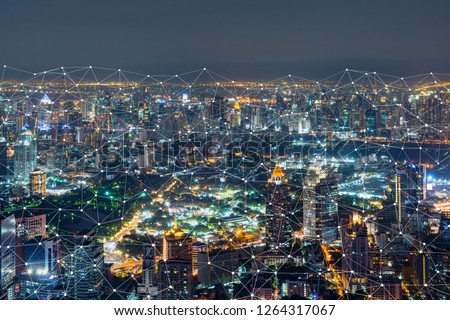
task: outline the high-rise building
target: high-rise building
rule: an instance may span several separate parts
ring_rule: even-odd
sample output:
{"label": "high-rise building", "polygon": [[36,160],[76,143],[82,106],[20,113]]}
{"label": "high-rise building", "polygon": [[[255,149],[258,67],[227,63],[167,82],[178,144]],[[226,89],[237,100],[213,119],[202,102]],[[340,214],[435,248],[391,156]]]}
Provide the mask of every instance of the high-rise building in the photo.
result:
{"label": "high-rise building", "polygon": [[396,219],[397,223],[404,225],[406,221],[406,190],[407,174],[405,168],[401,167],[397,167],[395,171],[394,179],[395,189],[395,205]]}
{"label": "high-rise building", "polygon": [[29,175],[30,185],[30,193],[34,195],[40,195],[42,196],[46,194],[46,173],[42,170],[37,168],[32,171],[31,171]]}
{"label": "high-rise building", "polygon": [[411,284],[420,287],[426,286],[430,280],[430,258],[428,253],[424,252],[419,252],[416,250],[410,250],[407,258],[408,264],[412,272],[404,279]]}
{"label": "high-rise building", "polygon": [[337,218],[338,206],[336,199],[337,191],[337,181],[331,174],[332,168],[321,161],[319,161],[312,164],[308,169],[307,174],[304,180],[303,195],[303,221],[304,235],[305,239],[310,241],[319,240],[325,243],[331,243],[338,238],[337,228],[338,224]]}
{"label": "high-rise building", "polygon": [[0,214],[0,300],[7,299],[13,299],[13,280],[16,275],[15,264],[15,222],[14,213],[8,216],[4,216]]}
{"label": "high-rise building", "polygon": [[158,294],[157,296],[159,300],[177,300],[192,299],[192,291],[193,287],[192,276],[192,262],[187,260],[169,259],[167,260],[162,260],[158,262],[158,270],[156,274],[156,280],[158,288]]}
{"label": "high-rise building", "polygon": [[365,114],[365,118],[366,128],[365,133],[366,131],[366,136],[370,137],[374,137],[377,136],[378,125],[377,127],[378,121],[379,114],[378,116],[378,111],[373,109],[368,109]]}
{"label": "high-rise building", "polygon": [[16,273],[19,275],[24,271],[25,267],[26,258],[25,257],[25,250],[26,248],[25,243],[36,238],[43,239],[47,237],[46,224],[46,214],[34,215],[30,213],[29,215],[23,215],[15,220],[16,225]]}
{"label": "high-rise building", "polygon": [[[449,109],[447,104],[441,98],[436,96],[435,94],[428,95],[421,95],[418,102],[418,108],[417,112],[422,122],[428,124],[433,124],[433,127],[441,129],[447,127],[450,117]],[[431,130],[426,128],[425,130]]]}
{"label": "high-rise building", "polygon": [[193,271],[192,254],[193,238],[178,227],[177,222],[175,217],[173,227],[164,234],[162,244],[162,254],[160,259],[155,267],[154,272],[157,288],[157,299],[166,300],[191,299],[193,286],[192,282],[194,270]]}
{"label": "high-rise building", "polygon": [[31,131],[25,131],[19,135],[19,140],[14,146],[14,178],[18,181],[25,183],[29,183],[29,178],[30,172],[36,168],[37,154],[37,146],[35,137]]}
{"label": "high-rise building", "polygon": [[238,274],[239,264],[239,253],[235,250],[230,250],[216,249],[216,250],[200,252],[198,255],[198,280],[202,285],[206,287],[233,281],[233,274]]}
{"label": "high-rise building", "polygon": [[18,291],[15,287],[17,294],[17,299],[34,300],[48,300],[52,299],[59,300],[63,298],[65,289],[62,285],[61,268],[61,239],[56,237],[49,239],[45,239],[41,237],[35,237],[25,243],[20,247],[23,254],[23,266],[18,273]]}
{"label": "high-rise building", "polygon": [[31,215],[27,216],[23,215],[23,216],[16,219],[17,238],[21,239],[22,242],[25,242],[36,237],[41,237],[45,238],[47,236],[46,229],[46,214],[41,214],[37,215]]}
{"label": "high-rise building", "polygon": [[40,237],[37,237],[31,240],[30,240],[24,244],[24,251],[25,269],[26,273],[31,274],[49,274],[53,273],[57,275],[60,264],[56,263],[61,257],[61,243],[60,239],[56,238],[48,239],[44,239]]}
{"label": "high-rise building", "polygon": [[82,118],[83,120],[87,120],[93,116],[95,112],[94,109],[94,104],[90,102],[83,100],[81,101],[80,102],[80,107]]}
{"label": "high-rise building", "polygon": [[138,288],[138,293],[144,296],[144,299],[155,299],[157,295],[157,291],[158,289],[156,285],[155,277],[155,273],[157,269],[155,265],[155,243],[150,244],[144,244],[144,252],[142,270],[142,284]]}
{"label": "high-rise building", "polygon": [[393,226],[397,225],[396,218],[395,193],[395,186],[389,185],[384,192],[384,198],[382,201],[382,209],[377,212],[376,219],[376,230],[378,234],[382,233],[384,234],[388,233],[393,235]]}
{"label": "high-rise building", "polygon": [[351,287],[353,291],[360,288],[362,285],[366,285],[365,282],[366,278],[369,273],[369,244],[367,227],[358,214],[355,211],[351,217],[351,221],[345,223],[346,228],[341,228],[342,234],[342,251],[345,255],[343,258],[343,266],[345,278],[348,287]]}
{"label": "high-rise building", "polygon": [[265,223],[266,231],[266,244],[271,247],[278,249],[278,248],[291,245],[289,241],[291,237],[292,230],[291,230],[289,221],[291,212],[290,207],[290,201],[287,186],[287,180],[284,173],[278,163],[275,167],[267,186],[266,215]]}
{"label": "high-rise building", "polygon": [[100,299],[103,292],[104,276],[103,278],[104,256],[104,252],[103,243],[98,242],[96,236],[84,236],[78,235],[71,237],[67,237],[63,239],[63,247],[65,248],[64,257],[65,278],[67,289],[67,299],[82,300],[95,300]]}
{"label": "high-rise building", "polygon": [[22,273],[19,278],[19,286],[17,295],[17,299],[22,300],[60,300],[65,298],[64,293],[64,288],[61,282],[61,278],[53,275],[54,274],[30,274]]}
{"label": "high-rise building", "polygon": [[417,229],[420,224],[420,212],[417,211],[420,202],[426,197],[426,188],[425,184],[426,174],[426,167],[411,163],[404,165],[400,165],[395,168],[394,180],[395,192],[395,205],[396,221],[403,227],[407,226],[410,229]]}
{"label": "high-rise building", "polygon": [[0,137],[0,179],[5,179],[6,176],[10,175],[10,173],[8,169],[7,158],[8,149],[8,145],[5,139],[6,138]]}
{"label": "high-rise building", "polygon": [[61,299],[63,296],[63,289],[61,285],[61,264],[57,262],[61,260],[61,241],[59,238],[45,239],[38,237],[25,243],[22,248],[24,259],[23,263],[24,267],[18,274],[18,280],[19,288],[17,298],[26,300],[35,299],[45,300],[54,299]]}
{"label": "high-rise building", "polygon": [[200,261],[199,260],[199,255],[200,255],[207,252],[207,245],[203,243],[197,242],[193,244],[192,249],[192,256],[193,272],[193,276],[198,276],[200,266],[199,268],[199,265]]}
{"label": "high-rise building", "polygon": [[185,260],[192,261],[192,237],[188,234],[185,233],[182,229],[177,226],[176,219],[175,222],[174,227],[165,233],[163,238],[162,259],[165,260],[172,259]]}
{"label": "high-rise building", "polygon": [[228,106],[228,102],[224,97],[216,96],[209,106],[209,113],[208,115],[211,122],[211,126],[213,127],[217,127],[221,130],[225,130],[226,117],[226,113]]}
{"label": "high-rise building", "polygon": [[383,276],[381,281],[378,276],[370,275],[368,278],[368,283],[367,290],[371,298],[377,300],[400,300],[402,297],[402,284],[401,280],[397,277],[393,275],[387,275]]}
{"label": "high-rise building", "polygon": [[258,106],[252,106],[250,109],[251,124],[250,126],[251,130],[256,130],[260,128],[262,126],[261,121],[261,108]]}

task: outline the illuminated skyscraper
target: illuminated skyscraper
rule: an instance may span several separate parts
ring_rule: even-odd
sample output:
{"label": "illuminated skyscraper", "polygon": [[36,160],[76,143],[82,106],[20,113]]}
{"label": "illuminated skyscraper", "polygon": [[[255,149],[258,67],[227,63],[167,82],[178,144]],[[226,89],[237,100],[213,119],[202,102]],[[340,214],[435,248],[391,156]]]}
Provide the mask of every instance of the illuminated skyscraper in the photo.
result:
{"label": "illuminated skyscraper", "polygon": [[34,135],[29,131],[25,131],[19,135],[19,140],[14,146],[14,176],[16,180],[25,183],[29,183],[29,178],[30,172],[36,168],[37,152],[37,148],[36,139]]}
{"label": "illuminated skyscraper", "polygon": [[378,120],[378,111],[373,109],[368,109],[365,114],[366,130],[366,136],[373,137],[377,136],[377,132],[378,126],[377,128]]}
{"label": "illuminated skyscraper", "polygon": [[156,283],[158,292],[157,299],[168,300],[188,299],[192,298],[192,290],[193,286],[192,281],[193,274],[192,251],[193,240],[191,236],[178,227],[177,222],[175,217],[173,227],[163,235],[162,250],[162,259],[158,262],[155,274]]}
{"label": "illuminated skyscraper", "polygon": [[173,228],[166,232],[163,238],[162,258],[163,260],[172,259],[186,260],[191,261],[192,259],[192,237],[189,235],[184,233],[182,229],[177,226],[176,219],[175,224]]}
{"label": "illuminated skyscraper", "polygon": [[337,231],[337,215],[338,205],[335,199],[337,192],[337,183],[335,178],[331,176],[331,167],[325,165],[321,162],[316,162],[309,167],[304,181],[303,194],[304,201],[303,204],[303,226],[305,239],[312,241],[315,240],[320,240],[324,243],[329,243],[337,239],[338,234]]}
{"label": "illuminated skyscraper", "polygon": [[60,265],[57,262],[61,257],[60,247],[61,243],[60,239],[55,238],[49,239],[45,239],[41,237],[36,237],[29,241],[24,244],[24,260],[26,264],[25,270],[27,274],[58,274]]}
{"label": "illuminated skyscraper", "polygon": [[225,130],[226,117],[226,113],[228,105],[228,101],[223,97],[216,96],[209,106],[209,113],[208,115],[213,127],[217,127],[221,130]]}
{"label": "illuminated skyscraper", "polygon": [[77,236],[64,238],[63,247],[67,250],[64,253],[64,264],[67,289],[67,298],[77,300],[95,300],[100,299],[103,292],[104,276],[103,278],[104,252],[103,243],[98,243],[96,236]]}
{"label": "illuminated skyscraper", "polygon": [[406,186],[407,176],[405,168],[401,167],[397,167],[395,171],[394,179],[395,189],[395,203],[396,221],[399,223],[404,225],[406,221],[406,203],[405,205],[406,197]]}
{"label": "illuminated skyscraper", "polygon": [[7,159],[8,145],[6,141],[3,137],[0,137],[0,179],[2,178],[4,179],[7,175],[11,174],[10,173],[7,166]]}
{"label": "illuminated skyscraper", "polygon": [[413,283],[417,286],[422,287],[427,285],[430,280],[430,256],[426,253],[422,253],[415,251],[409,253],[408,260],[412,261],[413,267]]}
{"label": "illuminated skyscraper", "polygon": [[27,215],[23,215],[15,220],[16,225],[16,273],[20,275],[25,268],[25,264],[26,260],[25,255],[25,243],[33,239],[38,238],[42,239],[47,237],[46,228],[46,214],[42,214],[36,215],[29,213]]}
{"label": "illuminated skyscraper", "polygon": [[359,288],[365,280],[369,272],[369,247],[367,227],[358,214],[355,211],[351,217],[351,221],[346,222],[347,228],[342,228],[342,250],[345,255],[343,258],[343,266],[345,273],[345,280],[348,286],[354,289]]}
{"label": "illuminated skyscraper", "polygon": [[13,280],[16,275],[15,270],[15,221],[14,214],[7,216],[0,215],[0,300],[7,299],[13,299]]}
{"label": "illuminated skyscraper", "polygon": [[142,283],[138,288],[138,292],[144,296],[144,299],[154,299],[157,294],[157,289],[155,279],[155,272],[157,269],[155,265],[155,248],[154,244],[144,244],[144,253],[142,269]]}
{"label": "illuminated skyscraper", "polygon": [[395,200],[395,185],[390,184],[384,191],[384,198],[382,201],[382,209],[377,212],[376,219],[377,232],[386,234],[387,233],[392,234],[393,230],[393,226],[397,224]]}
{"label": "illuminated skyscraper", "polygon": [[46,173],[42,170],[37,168],[30,172],[30,193],[34,195],[40,195],[42,196],[46,194]]}
{"label": "illuminated skyscraper", "polygon": [[289,241],[292,231],[288,220],[291,213],[290,208],[290,202],[287,187],[287,180],[280,166],[276,165],[270,179],[269,178],[267,189],[266,212],[266,218],[265,222],[266,230],[266,244],[277,249],[281,247],[290,245]]}
{"label": "illuminated skyscraper", "polygon": [[262,126],[261,121],[261,108],[258,106],[251,106],[250,110],[251,120],[251,130],[255,130],[260,128]]}
{"label": "illuminated skyscraper", "polygon": [[426,167],[417,165],[413,163],[410,163],[406,165],[397,166],[395,169],[394,179],[395,191],[395,205],[396,221],[403,226],[408,226],[410,228],[416,229],[419,224],[421,223],[416,220],[420,219],[418,209],[418,204],[425,198],[424,189],[426,193],[426,187],[424,186],[426,177]]}

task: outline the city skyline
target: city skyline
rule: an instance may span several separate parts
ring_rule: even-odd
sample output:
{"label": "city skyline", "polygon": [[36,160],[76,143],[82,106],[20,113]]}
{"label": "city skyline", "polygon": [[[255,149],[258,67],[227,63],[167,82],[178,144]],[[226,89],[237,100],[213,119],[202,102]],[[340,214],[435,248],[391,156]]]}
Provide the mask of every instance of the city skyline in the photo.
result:
{"label": "city skyline", "polygon": [[[431,73],[405,78],[348,69],[317,82],[292,75],[266,82],[232,80],[206,68],[173,75],[148,75],[119,69],[90,67],[58,67],[38,72],[28,72],[5,66],[0,81],[0,192],[2,241],[2,299],[262,299],[448,299],[450,183],[450,75]],[[11,80],[17,74],[26,74],[26,81]]]}
{"label": "city skyline", "polygon": [[[280,315],[332,315],[335,303],[320,306],[316,300],[450,300],[450,86],[449,1],[397,0],[360,1],[304,0],[213,1],[33,0],[4,0],[0,12],[0,300],[142,300],[149,308],[114,308],[115,314],[153,315],[159,300],[189,300],[193,306],[201,300],[275,300],[278,305],[247,305],[250,313]],[[360,310],[338,309],[339,314],[348,318]]]}

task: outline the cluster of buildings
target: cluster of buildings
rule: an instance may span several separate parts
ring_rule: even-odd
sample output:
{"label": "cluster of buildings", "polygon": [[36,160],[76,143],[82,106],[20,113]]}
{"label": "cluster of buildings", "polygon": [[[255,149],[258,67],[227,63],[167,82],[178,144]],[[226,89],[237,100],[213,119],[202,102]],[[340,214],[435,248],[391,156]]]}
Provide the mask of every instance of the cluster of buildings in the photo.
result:
{"label": "cluster of buildings", "polygon": [[[447,299],[450,295],[449,281],[450,266],[449,239],[450,209],[446,178],[449,147],[449,101],[445,86],[433,82],[411,88],[382,83],[367,85],[362,82],[345,85],[333,83],[288,82],[256,84],[232,84],[198,83],[97,84],[80,82],[75,88],[55,80],[47,83],[29,83],[27,88],[10,82],[0,90],[0,201],[0,299],[101,299],[124,298],[149,299],[335,299]],[[123,225],[125,212],[108,215],[117,201],[107,194],[109,205],[95,207],[95,214],[87,210],[85,203],[97,202],[97,192],[90,200],[85,198],[85,189],[97,191],[122,179],[138,181],[139,189],[128,188],[118,202],[135,201],[132,226],[126,230],[134,244],[119,244],[123,237],[114,242],[135,258],[122,257],[129,277],[120,278],[106,258],[109,254],[108,239]],[[203,203],[198,208],[216,212],[204,218],[215,227],[202,235],[177,218],[170,205],[176,197],[186,211],[192,210],[192,199],[203,198],[206,179],[217,188],[235,188],[243,200],[217,204],[208,208]],[[90,230],[69,230],[76,226],[54,214],[55,208],[38,207],[41,200],[58,202],[66,194],[80,207],[76,215],[91,223]],[[148,225],[146,242],[135,230],[146,223],[138,211],[146,206],[158,219]],[[155,184],[170,185],[175,179],[183,183],[171,187],[164,199],[160,190],[151,191]],[[249,206],[250,192],[258,193],[259,211]],[[189,190],[191,198],[178,195],[177,188]],[[162,225],[163,218],[173,214],[176,221]],[[137,194],[148,193],[151,199],[148,203]],[[230,207],[232,214],[221,211],[220,205]],[[441,175],[442,180],[432,180],[431,175]]]}
{"label": "cluster of buildings", "polygon": [[0,295],[1,299],[36,299],[40,300],[55,299],[97,299],[103,292],[104,274],[104,255],[103,243],[97,241],[97,236],[90,234],[81,235],[77,234],[62,236],[47,233],[47,219],[45,213],[37,215],[30,214],[15,218],[13,214],[7,216],[4,212],[0,227],[2,244],[0,248],[0,264],[1,270]]}

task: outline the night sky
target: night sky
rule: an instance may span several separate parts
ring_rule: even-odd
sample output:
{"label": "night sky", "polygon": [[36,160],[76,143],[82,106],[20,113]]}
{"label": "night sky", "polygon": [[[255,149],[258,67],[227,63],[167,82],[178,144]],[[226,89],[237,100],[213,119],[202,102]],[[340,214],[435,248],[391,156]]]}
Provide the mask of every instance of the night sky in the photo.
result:
{"label": "night sky", "polygon": [[450,0],[423,1],[419,0],[309,0],[254,0],[127,0],[1,0],[0,15],[0,63],[32,71],[40,71],[61,66],[93,66],[119,68],[142,73],[180,73],[205,67],[227,76],[245,79],[274,79],[290,73],[315,79],[333,74],[347,68],[405,76],[433,71],[450,74]]}

